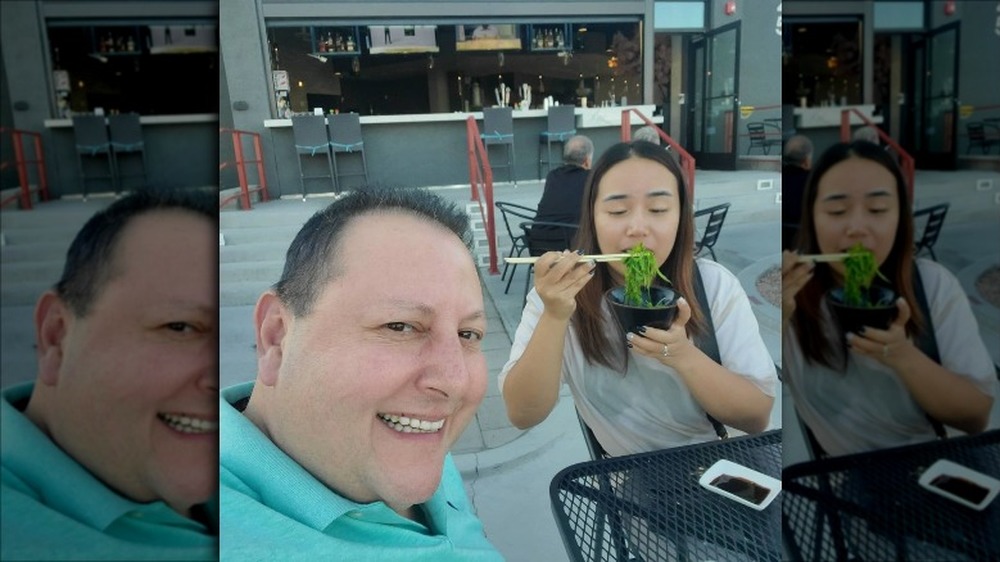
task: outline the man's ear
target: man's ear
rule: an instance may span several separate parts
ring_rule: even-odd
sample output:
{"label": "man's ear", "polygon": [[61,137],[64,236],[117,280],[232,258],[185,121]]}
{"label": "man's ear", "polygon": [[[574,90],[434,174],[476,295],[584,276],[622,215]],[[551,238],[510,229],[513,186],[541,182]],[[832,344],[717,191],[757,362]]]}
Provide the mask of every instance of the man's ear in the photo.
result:
{"label": "man's ear", "polygon": [[38,382],[48,386],[55,386],[58,382],[64,351],[64,341],[73,318],[73,314],[65,302],[52,290],[45,292],[39,299],[36,305],[34,313],[34,320],[36,336],[36,354],[38,361]]}
{"label": "man's ear", "polygon": [[255,307],[254,315],[258,364],[258,378],[265,386],[273,386],[277,383],[278,375],[283,357],[283,345],[285,336],[288,331],[291,318],[291,312],[274,292],[268,291],[261,295]]}

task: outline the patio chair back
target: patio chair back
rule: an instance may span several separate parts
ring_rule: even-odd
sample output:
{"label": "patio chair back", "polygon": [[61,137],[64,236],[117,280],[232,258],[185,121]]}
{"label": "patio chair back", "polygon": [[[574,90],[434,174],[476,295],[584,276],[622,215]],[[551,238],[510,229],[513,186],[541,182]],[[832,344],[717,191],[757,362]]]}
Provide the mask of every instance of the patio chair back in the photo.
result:
{"label": "patio chair back", "polygon": [[717,260],[714,252],[714,248],[722,229],[729,208],[731,204],[727,202],[697,211],[694,215],[696,220],[700,217],[708,215],[708,218],[702,235],[695,245],[695,255],[698,255],[707,248],[713,260]]}
{"label": "patio chair back", "polygon": [[914,216],[915,221],[926,215],[927,219],[922,234],[915,244],[917,254],[925,250],[929,252],[933,260],[937,261],[933,248],[936,243],[942,228],[950,203],[943,203],[915,211]]}
{"label": "patio chair back", "polygon": [[[525,221],[519,225],[524,234],[529,255],[534,256],[540,256],[549,251],[555,251],[572,250],[578,228],[578,224],[552,221]],[[523,302],[526,300],[526,295],[529,289],[534,267],[530,266],[525,282]]]}
{"label": "patio chair back", "polygon": [[[511,248],[506,257],[519,257],[527,248],[525,235],[518,227],[515,232],[515,228],[518,223],[514,221],[512,217],[522,220],[534,220],[538,209],[505,201],[495,201],[496,208],[500,211],[503,222],[511,243]],[[504,293],[507,294],[518,264],[505,263],[501,278],[501,280],[507,279],[507,284]],[[510,270],[510,279],[506,278],[509,268]]]}

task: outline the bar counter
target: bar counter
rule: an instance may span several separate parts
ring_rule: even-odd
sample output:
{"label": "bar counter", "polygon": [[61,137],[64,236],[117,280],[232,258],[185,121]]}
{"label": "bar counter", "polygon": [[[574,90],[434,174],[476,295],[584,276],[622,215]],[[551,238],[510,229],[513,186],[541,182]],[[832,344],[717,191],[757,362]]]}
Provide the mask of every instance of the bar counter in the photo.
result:
{"label": "bar counter", "polygon": [[[451,113],[360,116],[370,183],[388,186],[407,187],[460,186],[469,182],[466,136],[466,120],[471,114],[481,128],[482,112],[455,112]],[[538,163],[540,135],[546,126],[547,111],[542,109],[515,110],[513,110],[515,154],[515,181],[538,180]],[[654,105],[576,108],[578,134],[587,135],[595,143],[595,158],[620,139],[621,110],[635,108],[656,123],[662,123],[662,116],[653,117]],[[302,193],[290,119],[266,119],[263,123],[270,138],[270,144],[275,156],[278,183],[271,188],[272,195],[294,196]],[[343,172],[361,169],[357,156],[342,153],[337,156],[338,171]],[[332,186],[324,188],[321,181],[309,180],[306,186],[307,195],[333,191]],[[506,155],[502,147],[490,147],[490,157],[495,164],[505,160]],[[344,177],[342,183],[348,190],[363,181],[360,177]],[[507,170],[500,168],[493,173],[495,181],[507,181]],[[562,145],[554,145],[552,157],[558,161]],[[630,119],[634,127],[642,126],[643,122],[633,114]],[[308,158],[303,158],[303,167],[309,165]]]}
{"label": "bar counter", "polygon": [[[139,117],[145,146],[147,185],[159,188],[175,188],[217,186],[219,182],[219,114],[177,114],[173,115],[144,115]],[[45,133],[45,156],[51,163],[49,169],[54,170],[57,177],[48,179],[53,197],[75,196],[83,192],[79,172],[71,119],[44,119]],[[98,181],[87,186],[90,192],[107,191]]]}

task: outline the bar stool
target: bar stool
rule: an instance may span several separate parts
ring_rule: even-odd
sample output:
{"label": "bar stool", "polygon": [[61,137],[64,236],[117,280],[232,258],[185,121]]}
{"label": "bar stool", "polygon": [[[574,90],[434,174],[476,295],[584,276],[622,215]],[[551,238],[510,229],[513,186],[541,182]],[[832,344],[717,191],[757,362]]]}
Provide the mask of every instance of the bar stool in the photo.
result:
{"label": "bar stool", "polygon": [[[546,175],[551,169],[551,147],[552,143],[563,143],[576,134],[575,123],[576,123],[574,105],[561,105],[559,106],[549,106],[547,116],[547,129],[540,134],[539,153],[539,179],[543,179],[542,165],[546,166]],[[545,159],[541,154],[543,143],[545,147]]]}
{"label": "bar stool", "polygon": [[514,152],[514,142],[512,112],[512,108],[508,107],[483,108],[483,130],[481,137],[485,143],[488,157],[489,145],[505,145],[507,149],[507,159],[505,165],[494,165],[490,163],[492,167],[506,167],[508,171],[509,181],[516,184],[513,172],[515,163]]}
{"label": "bar stool", "polygon": [[[330,147],[324,115],[305,114],[307,115],[293,115],[291,119],[298,166],[299,170],[303,201],[306,201],[306,180],[329,178],[332,186],[336,188],[336,181],[330,151]],[[306,175],[303,170],[302,161],[303,154],[311,158],[322,155],[327,159],[328,174]]]}
{"label": "bar stool", "polygon": [[[115,166],[106,122],[104,115],[74,115],[72,119],[76,151],[78,156],[78,167],[81,180],[83,200],[86,200],[88,195],[87,182],[102,180],[109,181],[112,191],[116,191],[117,182]],[[88,176],[86,172],[87,159],[96,159],[102,157],[106,162],[108,173]]]}
{"label": "bar stool", "polygon": [[[355,113],[332,114],[328,118],[328,127],[336,189],[340,193],[340,178],[346,176],[363,176],[367,186],[369,179],[364,149],[364,143],[362,138],[359,114]],[[361,158],[362,172],[339,173],[337,165],[337,153],[359,153]]]}
{"label": "bar stool", "polygon": [[[119,191],[124,191],[124,179],[128,177],[142,177],[141,188],[146,187],[147,176],[146,171],[146,162],[143,139],[139,115],[135,113],[129,113],[108,116],[108,124],[111,144],[118,184]],[[139,155],[140,171],[133,173],[123,173],[122,158],[135,153]]]}

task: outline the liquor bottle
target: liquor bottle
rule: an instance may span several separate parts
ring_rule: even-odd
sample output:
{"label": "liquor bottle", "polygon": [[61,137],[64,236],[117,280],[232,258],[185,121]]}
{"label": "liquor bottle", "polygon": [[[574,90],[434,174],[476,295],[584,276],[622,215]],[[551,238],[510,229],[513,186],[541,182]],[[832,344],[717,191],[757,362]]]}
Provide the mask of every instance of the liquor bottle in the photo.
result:
{"label": "liquor bottle", "polygon": [[347,51],[353,52],[355,49],[356,45],[354,39],[352,35],[348,35],[346,46],[347,47]]}
{"label": "liquor bottle", "polygon": [[556,35],[556,46],[560,49],[564,47],[564,38],[562,32],[562,30],[558,29],[557,28]]}

